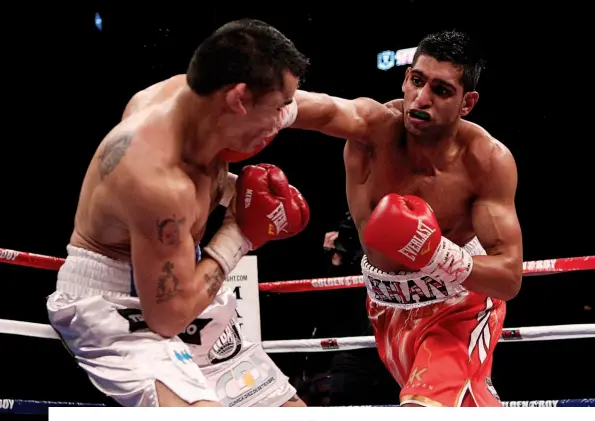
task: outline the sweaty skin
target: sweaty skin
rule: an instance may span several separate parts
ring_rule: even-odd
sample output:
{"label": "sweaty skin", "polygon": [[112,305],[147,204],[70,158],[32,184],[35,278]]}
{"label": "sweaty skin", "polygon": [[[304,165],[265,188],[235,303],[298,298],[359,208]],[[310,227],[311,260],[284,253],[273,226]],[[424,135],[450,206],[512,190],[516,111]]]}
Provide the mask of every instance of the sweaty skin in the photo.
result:
{"label": "sweaty skin", "polygon": [[[225,277],[218,263],[206,255],[195,265],[195,248],[203,236],[208,216],[221,203],[227,205],[230,188],[235,189],[235,175],[228,173],[228,164],[216,157],[202,164],[195,157],[213,155],[213,142],[206,143],[204,154],[200,143],[188,141],[197,134],[187,132],[184,122],[193,120],[187,113],[196,113],[192,101],[184,101],[189,94],[184,75],[177,75],[135,94],[126,107],[121,121],[102,141],[92,159],[82,185],[71,240],[72,245],[84,248],[117,260],[131,260],[135,271],[135,282],[145,320],[151,329],[166,337],[175,335],[211,303],[220,289]],[[278,118],[276,110],[288,102],[297,86],[297,79],[287,73],[285,91],[270,94],[263,102],[277,105],[263,111],[273,117],[266,119],[261,116],[248,141],[256,145],[262,143],[260,135],[271,131],[269,120]],[[160,382],[155,382],[159,399],[164,406],[187,406],[184,402]],[[306,406],[299,397],[295,396],[281,406]],[[199,401],[192,406],[221,406],[218,402]]]}
{"label": "sweaty skin", "polygon": [[[488,339],[498,337],[502,329],[506,300],[512,299],[519,291],[522,275],[522,238],[514,203],[517,181],[516,165],[509,150],[482,128],[463,119],[473,109],[480,95],[476,91],[463,88],[470,85],[461,67],[421,53],[407,70],[403,85],[404,99],[381,104],[367,97],[350,100],[301,91],[297,92],[298,118],[292,127],[319,131],[331,136],[347,139],[344,151],[348,204],[369,262],[384,273],[383,277],[394,278],[391,273],[411,270],[374,250],[363,240],[368,237],[366,228],[379,202],[389,193],[417,196],[429,204],[444,237],[461,247],[476,237],[487,255],[473,252],[471,271],[461,285],[469,291],[445,301],[406,308],[391,308],[390,303],[376,303],[369,293],[366,305],[374,331],[379,355],[402,389],[400,396],[402,406],[502,406],[490,385],[493,351],[497,341]],[[399,220],[384,218],[383,223],[397,231]],[[378,244],[383,240],[380,226],[373,241]],[[389,253],[393,239],[387,239],[382,248]],[[474,349],[480,341],[484,351]]]}
{"label": "sweaty skin", "polygon": [[166,336],[174,335],[173,328],[159,326],[166,321],[161,315],[165,313],[180,320],[174,324],[181,325],[201,312],[215,297],[224,279],[223,273],[216,262],[205,258],[203,275],[195,274],[194,251],[203,234],[208,216],[221,199],[228,175],[227,164],[217,159],[206,165],[197,163],[191,156],[198,156],[186,141],[190,136],[179,122],[183,116],[180,98],[188,94],[183,78],[178,76],[152,86],[136,94],[127,105],[123,120],[104,138],[92,159],[82,185],[70,243],[118,260],[131,260],[135,271],[135,282],[145,317],[152,329]]}
{"label": "sweaty skin", "polygon": [[449,138],[439,142],[420,143],[408,142],[404,123],[403,100],[395,100],[383,105],[369,98],[348,100],[311,92],[297,91],[296,98],[299,109],[298,118],[292,127],[318,131],[331,136],[347,139],[344,151],[346,174],[346,187],[349,209],[358,229],[363,246],[371,263],[385,272],[407,270],[363,244],[363,231],[372,212],[380,200],[387,194],[414,195],[423,199],[432,207],[444,236],[460,246],[477,236],[488,255],[474,257],[473,271],[463,284],[468,290],[503,300],[512,299],[519,292],[522,275],[522,238],[514,203],[517,180],[516,166],[510,151],[480,126],[461,119],[455,132]]}
{"label": "sweaty skin", "polygon": [[[173,187],[188,198],[187,204],[200,208],[209,203],[208,212],[192,212],[186,215],[165,215],[155,222],[155,238],[165,244],[177,244],[180,240],[180,225],[191,227],[192,238],[197,245],[201,239],[208,215],[217,205],[222,196],[228,173],[227,163],[216,161],[210,168],[196,166],[185,160],[182,152],[184,136],[166,129],[167,125],[177,116],[171,105],[172,96],[183,86],[183,74],[153,85],[137,93],[127,104],[121,123],[112,130],[101,143],[94,156],[84,179],[76,213],[74,230],[71,237],[71,244],[108,256],[113,259],[130,260],[130,235],[126,221],[128,217],[126,209],[135,199],[134,192],[119,198],[120,188],[141,187],[155,183],[173,183]],[[148,166],[164,173],[149,179]],[[117,169],[119,173],[128,177],[124,180],[120,177],[107,177]],[[133,142],[135,135],[140,140]],[[151,136],[152,132],[160,135]]]}

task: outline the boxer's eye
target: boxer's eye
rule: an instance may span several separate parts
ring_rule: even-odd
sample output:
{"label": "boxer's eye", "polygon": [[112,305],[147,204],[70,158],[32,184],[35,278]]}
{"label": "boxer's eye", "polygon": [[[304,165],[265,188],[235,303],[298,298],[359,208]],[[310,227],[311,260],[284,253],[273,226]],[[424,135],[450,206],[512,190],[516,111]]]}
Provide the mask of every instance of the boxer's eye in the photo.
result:
{"label": "boxer's eye", "polygon": [[439,86],[435,88],[434,87],[434,92],[438,95],[443,96],[447,96],[451,93],[448,90],[443,87]]}

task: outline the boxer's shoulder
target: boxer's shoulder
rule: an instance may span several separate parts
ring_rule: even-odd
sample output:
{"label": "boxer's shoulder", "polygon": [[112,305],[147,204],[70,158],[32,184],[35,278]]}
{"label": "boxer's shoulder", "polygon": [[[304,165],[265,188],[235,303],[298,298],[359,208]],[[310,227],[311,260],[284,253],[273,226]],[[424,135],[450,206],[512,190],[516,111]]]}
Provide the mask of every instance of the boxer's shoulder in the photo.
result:
{"label": "boxer's shoulder", "polygon": [[474,180],[490,180],[492,175],[499,172],[503,168],[509,168],[514,167],[514,158],[510,150],[500,141],[494,137],[486,130],[482,127],[476,124],[465,121],[460,133],[461,137],[461,142],[465,149],[464,158],[465,166]]}
{"label": "boxer's shoulder", "polygon": [[186,79],[185,75],[176,75],[168,79],[156,83],[135,93],[128,102],[122,116],[122,121],[137,113],[144,110],[149,107],[163,102],[167,100],[177,91],[186,85]]}
{"label": "boxer's shoulder", "polygon": [[168,152],[154,147],[150,137],[155,135],[149,130],[125,130],[110,135],[100,147],[98,155],[100,176],[105,189],[109,191],[122,202],[136,202],[139,206],[143,203],[150,203],[159,199],[192,203],[196,189],[192,180],[175,161]]}
{"label": "boxer's shoulder", "polygon": [[369,107],[369,115],[375,119],[381,121],[385,121],[394,122],[398,120],[403,120],[403,100],[401,99],[392,100],[384,104],[369,98],[361,98],[360,101]]}
{"label": "boxer's shoulder", "polygon": [[357,98],[360,111],[358,116],[366,121],[368,129],[365,138],[367,145],[370,145],[394,141],[394,137],[396,133],[401,131],[403,121],[402,100],[394,100],[388,103],[383,104],[370,98]]}
{"label": "boxer's shoulder", "polygon": [[400,98],[401,99],[394,99],[384,104],[388,109],[396,113],[403,113],[403,105],[404,99]]}

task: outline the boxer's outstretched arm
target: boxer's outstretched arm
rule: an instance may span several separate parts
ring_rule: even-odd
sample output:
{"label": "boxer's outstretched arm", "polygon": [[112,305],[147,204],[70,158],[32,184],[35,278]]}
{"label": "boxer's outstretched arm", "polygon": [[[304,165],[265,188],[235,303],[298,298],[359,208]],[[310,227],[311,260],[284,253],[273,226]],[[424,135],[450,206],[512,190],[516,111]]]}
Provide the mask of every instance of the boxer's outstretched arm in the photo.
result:
{"label": "boxer's outstretched arm", "polygon": [[372,137],[370,133],[376,124],[391,117],[391,111],[382,104],[370,98],[360,98],[349,100],[324,94],[298,90],[294,96],[298,106],[298,112],[296,120],[290,128],[295,128],[316,131],[338,138],[360,141],[365,141]]}
{"label": "boxer's outstretched arm", "polygon": [[180,182],[164,182],[146,186],[136,186],[131,198],[125,204],[128,209],[128,224],[130,232],[132,261],[135,283],[144,317],[149,328],[162,336],[171,337],[180,333],[212,302],[224,281],[225,275],[217,262],[205,255],[200,262],[195,263],[195,245],[191,232],[192,222],[197,218],[193,191],[183,187],[177,188]]}
{"label": "boxer's outstretched arm", "polygon": [[514,159],[509,151],[503,145],[495,145],[484,164],[486,168],[481,175],[482,183],[479,188],[479,193],[473,205],[472,212],[472,222],[476,235],[487,252],[487,256],[474,256],[472,272],[463,284],[468,289],[487,296],[504,300],[510,300],[518,294],[521,286],[523,257],[521,228],[518,220],[514,203],[517,185],[517,169]]}

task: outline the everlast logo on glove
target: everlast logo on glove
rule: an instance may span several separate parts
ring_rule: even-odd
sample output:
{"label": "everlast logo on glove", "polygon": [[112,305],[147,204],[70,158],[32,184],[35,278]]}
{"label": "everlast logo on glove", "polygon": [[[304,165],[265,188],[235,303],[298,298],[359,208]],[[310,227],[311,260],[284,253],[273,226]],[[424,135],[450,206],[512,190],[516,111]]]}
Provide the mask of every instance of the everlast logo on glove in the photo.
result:
{"label": "everlast logo on glove", "polygon": [[[271,220],[272,224],[269,224],[269,235],[277,235],[281,232],[287,227],[288,223],[287,216],[284,207],[281,202],[274,211],[266,216]],[[276,229],[277,230],[273,232],[273,223]]]}
{"label": "everlast logo on glove", "polygon": [[289,184],[285,175],[279,168],[269,164],[258,164],[244,167],[238,177],[236,184],[236,190],[239,198],[243,198],[243,202],[239,202],[240,206],[236,206],[235,222],[240,229],[242,236],[249,240],[251,249],[256,249],[270,241],[283,239],[291,237],[302,231],[308,223],[310,215],[309,208],[305,200],[298,190]]}
{"label": "everlast logo on glove", "polygon": [[413,261],[417,258],[418,254],[423,255],[430,250],[430,246],[420,253],[422,248],[429,238],[436,230],[425,224],[422,219],[418,219],[418,225],[415,234],[412,238],[406,245],[406,246],[398,251]]}
{"label": "everlast logo on glove", "polygon": [[246,209],[250,207],[252,196],[252,190],[248,189],[247,189],[244,196],[244,208]]}

